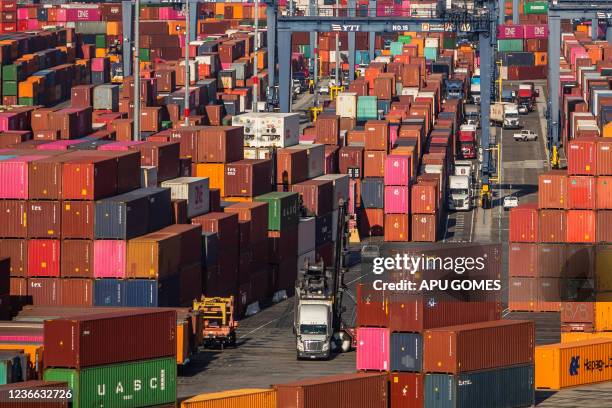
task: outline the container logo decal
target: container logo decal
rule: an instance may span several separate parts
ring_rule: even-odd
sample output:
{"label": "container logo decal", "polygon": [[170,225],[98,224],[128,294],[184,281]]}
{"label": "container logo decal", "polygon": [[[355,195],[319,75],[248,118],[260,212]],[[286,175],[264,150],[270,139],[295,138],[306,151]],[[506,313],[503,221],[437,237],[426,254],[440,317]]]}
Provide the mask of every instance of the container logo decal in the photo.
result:
{"label": "container logo decal", "polygon": [[580,374],[578,373],[579,367],[579,362],[580,356],[572,356],[571,359],[569,367],[569,372],[570,376],[574,376]]}

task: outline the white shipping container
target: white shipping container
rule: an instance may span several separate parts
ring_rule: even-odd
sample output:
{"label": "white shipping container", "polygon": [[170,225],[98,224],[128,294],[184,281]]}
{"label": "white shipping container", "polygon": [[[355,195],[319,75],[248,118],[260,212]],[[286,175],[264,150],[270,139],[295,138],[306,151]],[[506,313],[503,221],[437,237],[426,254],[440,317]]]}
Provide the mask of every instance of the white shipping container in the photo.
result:
{"label": "white shipping container", "polygon": [[302,254],[298,256],[297,261],[296,268],[297,266],[297,271],[303,270],[306,261],[307,259],[310,266],[314,264],[316,260],[316,251],[313,250],[306,253]]}
{"label": "white shipping container", "polygon": [[342,92],[338,94],[336,105],[336,115],[345,118],[356,118],[357,104],[357,93],[349,92]]}
{"label": "white shipping container", "polygon": [[325,145],[321,144],[299,144],[299,145],[288,147],[291,149],[303,149],[307,150],[308,162],[308,179],[311,179],[320,176],[324,174],[325,162]]}
{"label": "white shipping container", "polygon": [[[198,64],[196,60],[189,60],[189,70],[190,82],[197,82],[198,80]],[[179,62],[179,66],[184,72],[185,66],[185,62],[186,61],[182,60]]]}
{"label": "white shipping container", "polygon": [[141,166],[140,170],[141,178],[141,188],[153,187],[157,187],[157,166]]}
{"label": "white shipping container", "polygon": [[406,95],[416,97],[416,96],[419,92],[419,88],[417,87],[403,87],[401,94],[402,95]]}
{"label": "white shipping container", "polygon": [[248,147],[244,147],[244,159],[257,159],[261,160],[265,159],[269,159],[271,158],[271,154],[272,148],[266,148]]}
{"label": "white shipping container", "polygon": [[315,249],[316,235],[316,221],[315,217],[307,217],[303,218],[300,218],[298,224],[298,254],[301,255],[314,250]]}
{"label": "white shipping container", "polygon": [[439,46],[439,38],[435,37],[429,37],[425,39],[425,47],[432,48],[438,48]]}
{"label": "white shipping container", "polygon": [[300,115],[295,113],[267,113],[262,119],[260,133],[258,134],[256,143],[257,147],[277,147],[282,148],[292,146],[297,144],[299,140],[300,126]]}
{"label": "white shipping container", "polygon": [[161,187],[171,188],[171,199],[182,199],[187,200],[187,216],[190,218],[208,213],[210,209],[209,192],[209,179],[200,177],[182,177],[162,182]]}
{"label": "white shipping container", "polygon": [[333,208],[337,210],[338,206],[339,200],[348,201],[349,193],[349,176],[346,174],[328,174],[316,178],[316,180],[331,180],[333,184]]}

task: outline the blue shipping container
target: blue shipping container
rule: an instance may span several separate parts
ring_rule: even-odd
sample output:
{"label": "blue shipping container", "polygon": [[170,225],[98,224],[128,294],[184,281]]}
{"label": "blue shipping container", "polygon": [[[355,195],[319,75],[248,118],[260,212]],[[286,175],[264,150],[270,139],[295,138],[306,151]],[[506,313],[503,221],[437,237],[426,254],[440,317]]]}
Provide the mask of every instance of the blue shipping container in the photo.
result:
{"label": "blue shipping container", "polygon": [[415,333],[391,333],[391,340],[390,352],[391,364],[391,371],[408,372],[420,372],[422,368],[422,338],[421,334]]}

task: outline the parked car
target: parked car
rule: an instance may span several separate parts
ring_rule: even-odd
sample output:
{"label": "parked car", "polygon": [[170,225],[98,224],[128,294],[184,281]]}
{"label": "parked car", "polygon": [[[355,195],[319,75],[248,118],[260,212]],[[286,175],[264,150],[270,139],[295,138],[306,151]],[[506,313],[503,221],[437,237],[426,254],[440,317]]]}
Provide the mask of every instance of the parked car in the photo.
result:
{"label": "parked car", "polygon": [[513,136],[515,141],[533,141],[537,140],[537,135],[534,131],[530,130],[522,130],[519,132],[514,134]]}
{"label": "parked car", "polygon": [[512,208],[516,207],[519,205],[519,201],[518,197],[512,196],[505,196],[503,200],[503,206],[504,210],[508,211]]}

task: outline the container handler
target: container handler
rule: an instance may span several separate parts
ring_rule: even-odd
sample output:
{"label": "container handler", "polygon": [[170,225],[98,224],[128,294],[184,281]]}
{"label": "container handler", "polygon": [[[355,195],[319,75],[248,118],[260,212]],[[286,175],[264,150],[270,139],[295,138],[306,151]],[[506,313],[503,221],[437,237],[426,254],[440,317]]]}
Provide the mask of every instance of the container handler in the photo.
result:
{"label": "container handler", "polygon": [[328,359],[332,351],[349,351],[353,345],[354,331],[342,320],[344,294],[351,297],[344,282],[344,276],[346,269],[346,256],[348,249],[347,204],[341,201],[339,208],[337,232],[333,265],[325,265],[322,261],[315,264],[309,264],[307,260],[303,269],[299,271],[295,291],[296,297],[294,313],[294,332],[296,336],[297,359]]}
{"label": "container handler", "polygon": [[234,318],[234,297],[232,296],[226,298],[220,297],[208,297],[202,296],[200,300],[194,300],[193,305],[193,310],[201,313],[202,324],[203,344],[205,348],[233,346],[232,347],[236,346],[236,329],[238,325]]}

